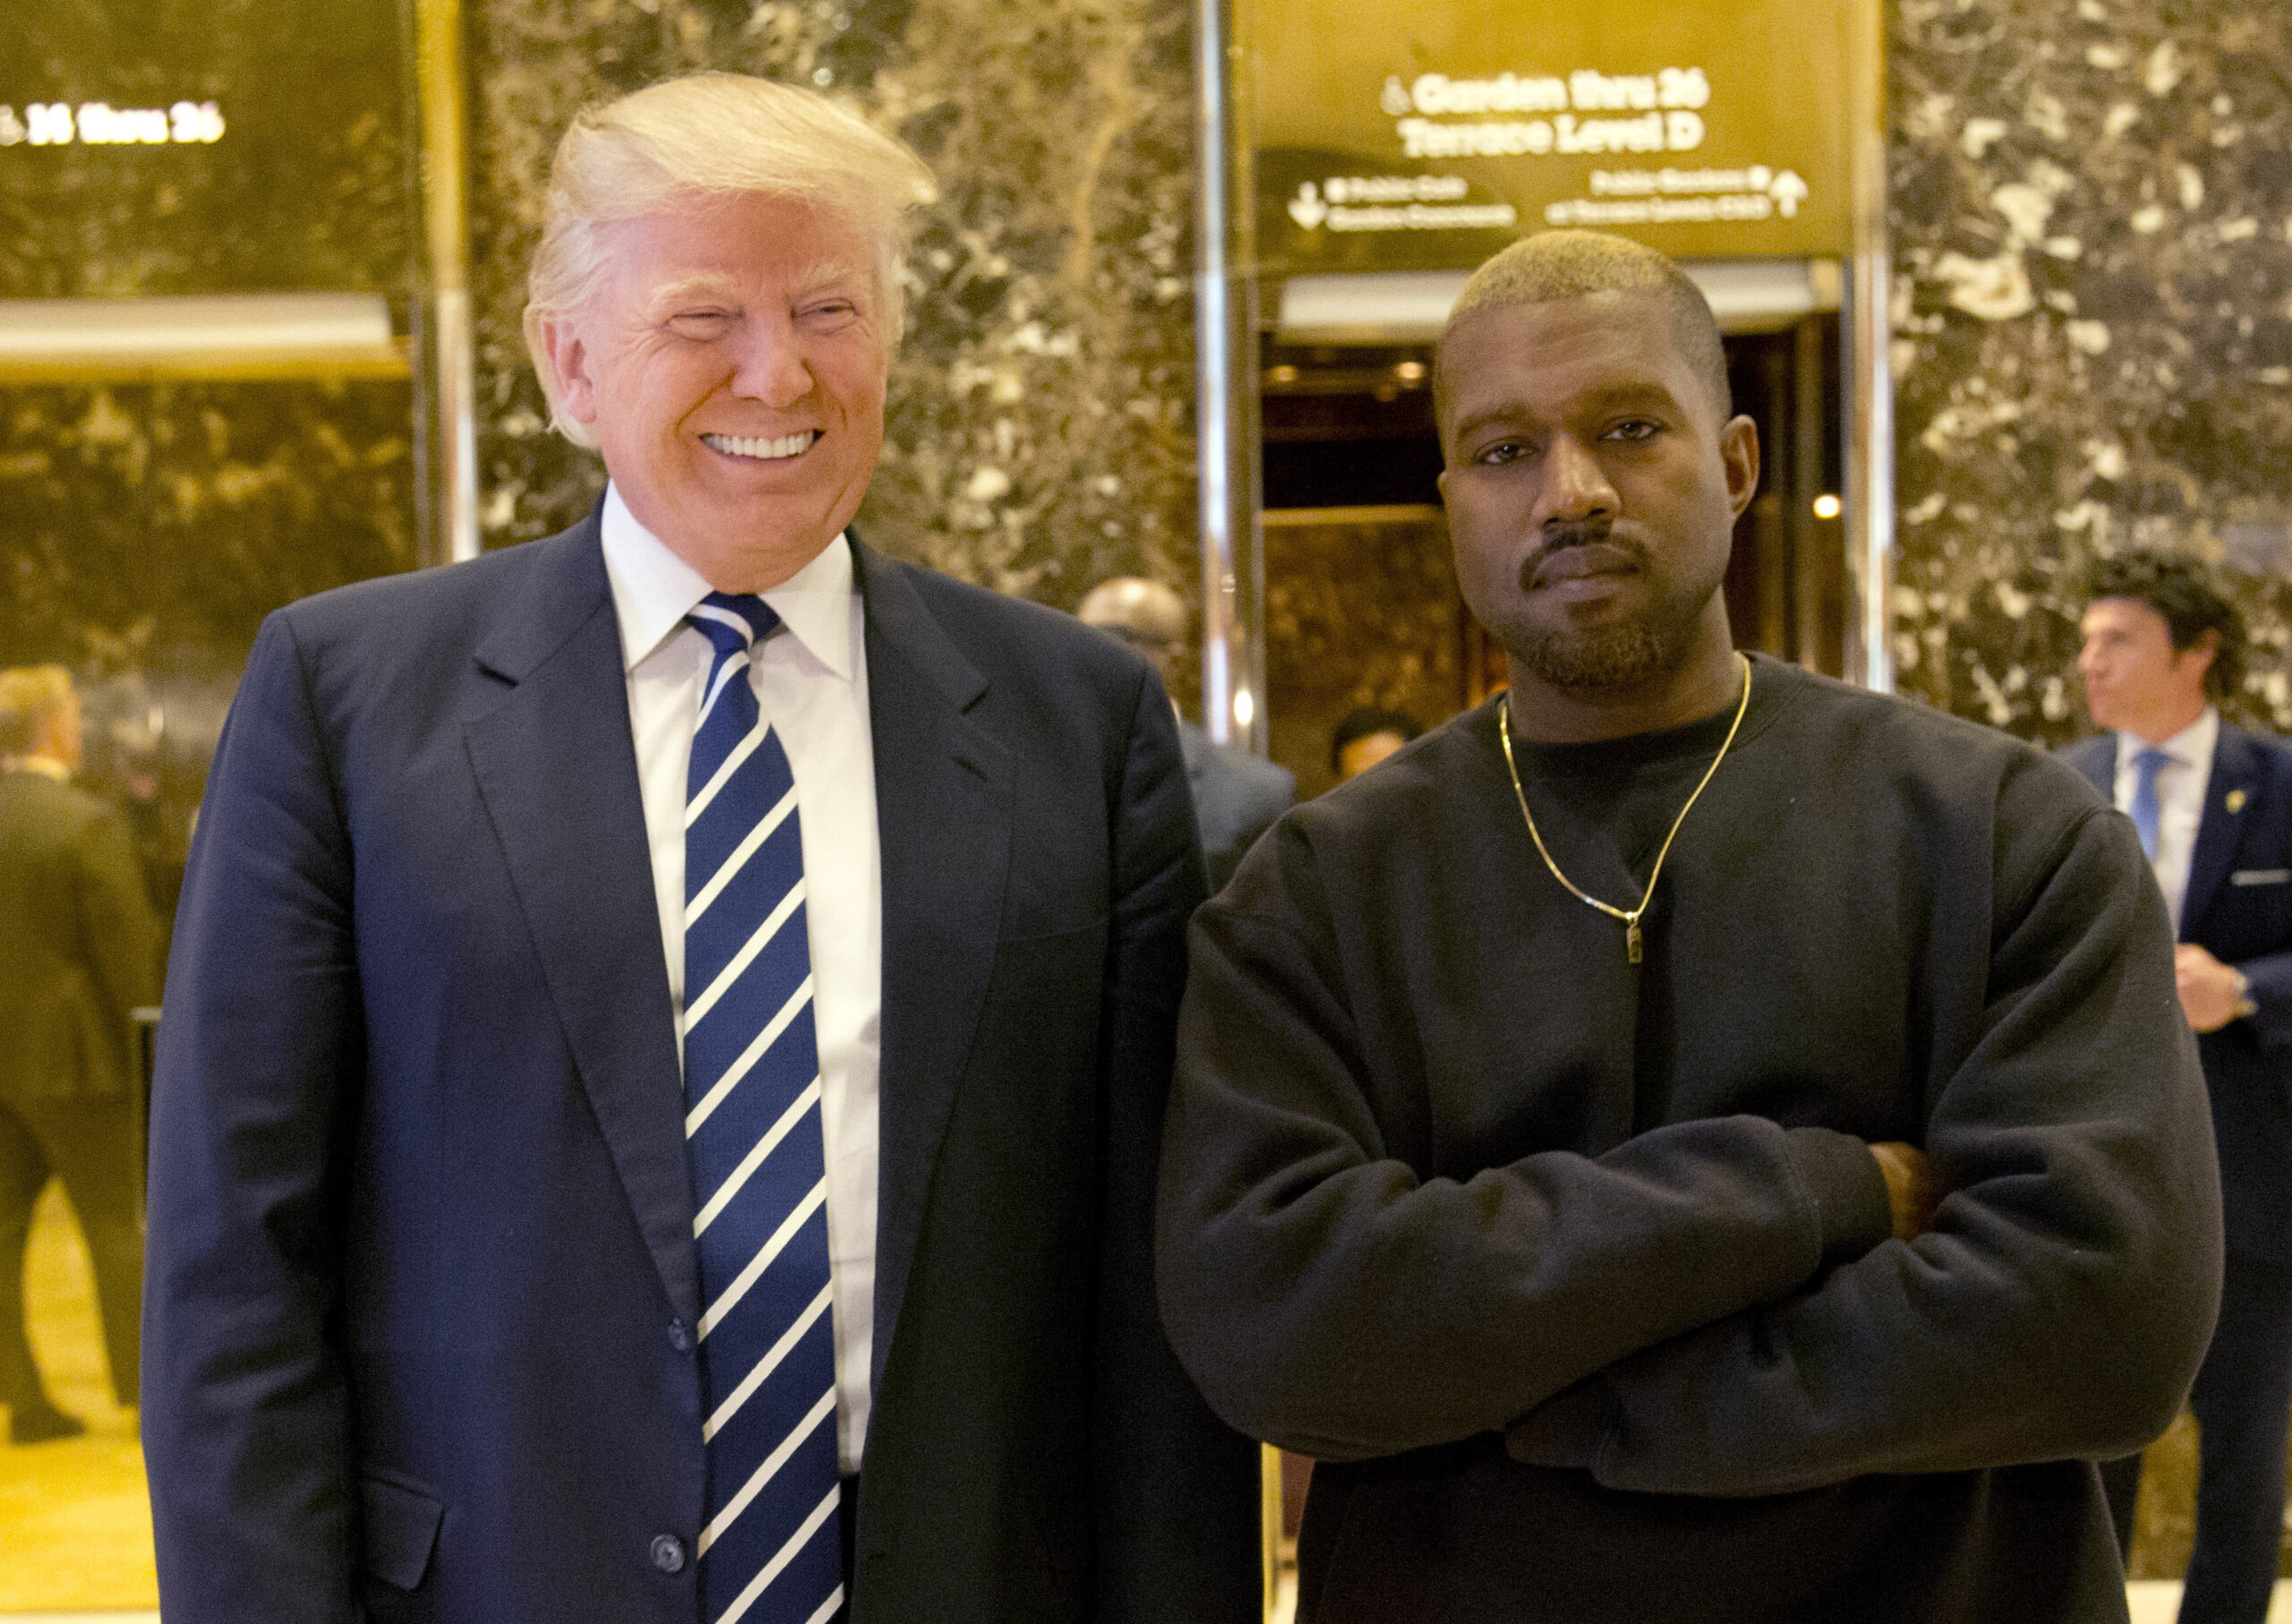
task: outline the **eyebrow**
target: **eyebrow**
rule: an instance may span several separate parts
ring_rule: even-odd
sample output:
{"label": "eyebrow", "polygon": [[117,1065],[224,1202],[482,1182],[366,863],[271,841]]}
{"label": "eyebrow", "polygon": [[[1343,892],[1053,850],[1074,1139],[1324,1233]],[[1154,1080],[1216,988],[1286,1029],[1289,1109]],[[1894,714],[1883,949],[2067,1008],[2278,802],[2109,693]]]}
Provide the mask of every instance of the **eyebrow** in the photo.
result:
{"label": "eyebrow", "polygon": [[[664,283],[654,290],[648,305],[654,313],[663,312],[679,303],[694,299],[738,303],[744,297],[737,281],[731,277],[717,273],[706,273]],[[873,284],[870,271],[844,261],[821,261],[807,266],[796,275],[791,285],[798,297],[807,296],[839,283],[856,281]]]}
{"label": "eyebrow", "polygon": [[825,286],[850,281],[857,281],[872,286],[874,274],[869,269],[846,261],[821,261],[808,266],[794,278],[791,286],[801,295],[816,292]]}
{"label": "eyebrow", "polygon": [[[1684,411],[1680,401],[1668,387],[1652,380],[1629,380],[1600,387],[1572,404],[1578,408],[1595,412],[1635,406],[1660,407],[1672,412]],[[1518,420],[1520,413],[1518,406],[1508,404],[1489,407],[1459,419],[1450,429],[1450,437],[1461,443],[1486,428]]]}
{"label": "eyebrow", "polygon": [[737,300],[738,287],[731,278],[714,273],[679,279],[654,288],[649,302],[650,308],[658,312],[686,300]]}

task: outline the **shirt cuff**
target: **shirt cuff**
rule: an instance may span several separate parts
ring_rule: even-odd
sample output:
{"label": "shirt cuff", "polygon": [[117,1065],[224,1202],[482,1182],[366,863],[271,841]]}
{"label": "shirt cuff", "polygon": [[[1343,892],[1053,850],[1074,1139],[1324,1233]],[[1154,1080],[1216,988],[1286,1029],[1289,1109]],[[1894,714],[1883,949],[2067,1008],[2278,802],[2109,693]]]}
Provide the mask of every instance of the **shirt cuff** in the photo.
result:
{"label": "shirt cuff", "polygon": [[1791,1130],[1787,1135],[1802,1176],[1814,1194],[1821,1227],[1823,1269],[1827,1269],[1854,1261],[1893,1235],[1892,1209],[1885,1177],[1867,1142],[1852,1135],[1815,1126]]}

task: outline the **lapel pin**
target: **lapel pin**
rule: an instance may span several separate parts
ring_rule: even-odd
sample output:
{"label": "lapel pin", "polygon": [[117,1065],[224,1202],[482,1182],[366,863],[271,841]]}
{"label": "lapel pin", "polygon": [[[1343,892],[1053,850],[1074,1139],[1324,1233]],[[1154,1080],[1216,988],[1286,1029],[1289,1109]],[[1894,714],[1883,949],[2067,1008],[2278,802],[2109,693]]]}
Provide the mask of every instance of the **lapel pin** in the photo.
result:
{"label": "lapel pin", "polygon": [[2241,812],[2248,799],[2247,792],[2240,788],[2229,791],[2225,799],[2226,810],[2232,815]]}

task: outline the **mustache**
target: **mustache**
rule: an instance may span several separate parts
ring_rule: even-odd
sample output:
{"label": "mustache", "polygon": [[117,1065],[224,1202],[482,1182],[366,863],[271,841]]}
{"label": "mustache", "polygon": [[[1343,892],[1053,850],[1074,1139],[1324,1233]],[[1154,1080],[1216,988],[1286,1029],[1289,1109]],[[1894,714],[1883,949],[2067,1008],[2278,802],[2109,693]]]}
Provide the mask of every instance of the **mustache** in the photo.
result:
{"label": "mustache", "polygon": [[1531,588],[1543,568],[1556,556],[1568,551],[1596,545],[1607,547],[1628,556],[1635,567],[1644,568],[1651,562],[1652,551],[1642,539],[1629,532],[1619,532],[1611,522],[1603,521],[1586,524],[1552,525],[1544,529],[1539,544],[1522,560],[1518,577],[1523,589]]}

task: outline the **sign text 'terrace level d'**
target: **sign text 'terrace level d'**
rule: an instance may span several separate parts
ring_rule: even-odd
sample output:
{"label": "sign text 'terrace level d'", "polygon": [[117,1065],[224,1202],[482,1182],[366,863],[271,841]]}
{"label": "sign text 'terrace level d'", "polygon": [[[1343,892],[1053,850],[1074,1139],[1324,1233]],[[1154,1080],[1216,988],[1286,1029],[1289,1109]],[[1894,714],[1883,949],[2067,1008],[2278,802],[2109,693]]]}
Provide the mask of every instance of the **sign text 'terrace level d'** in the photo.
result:
{"label": "sign text 'terrace level d'", "polygon": [[1259,262],[1271,273],[1469,268],[1511,237],[1550,226],[1620,230],[1681,258],[1827,255],[1846,252],[1849,235],[1844,24],[1827,11],[1755,0],[1710,11],[1676,0],[1645,0],[1629,14],[1573,0],[1527,9],[1517,0],[1414,0],[1366,21],[1353,0],[1245,0],[1244,35],[1252,47]]}

